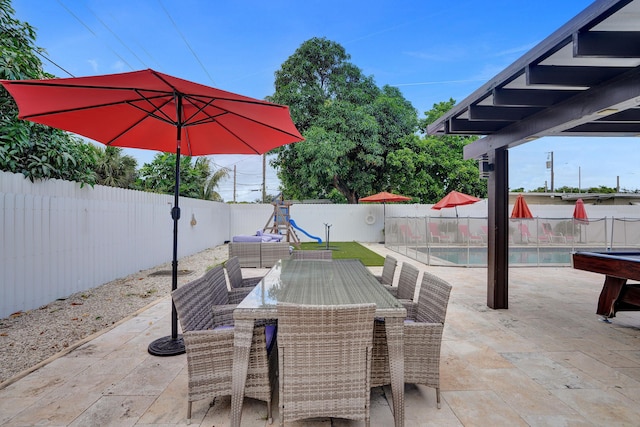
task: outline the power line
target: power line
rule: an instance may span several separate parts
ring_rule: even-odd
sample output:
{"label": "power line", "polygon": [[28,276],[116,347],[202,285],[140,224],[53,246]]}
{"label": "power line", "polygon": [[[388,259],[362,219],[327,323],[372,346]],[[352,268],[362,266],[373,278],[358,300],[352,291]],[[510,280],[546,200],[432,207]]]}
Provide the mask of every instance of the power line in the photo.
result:
{"label": "power line", "polygon": [[188,42],[169,13],[160,0],[158,2],[169,19],[174,27],[176,31],[180,36],[190,51],[205,73],[209,78],[214,86],[216,84],[212,77],[206,68]]}
{"label": "power line", "polygon": [[[60,5],[73,17],[91,33],[96,38],[100,39],[96,33],[81,19],[72,12],[61,0],[57,0]],[[105,44],[113,54],[117,56],[122,62],[128,66],[131,71],[135,69],[123,58],[116,52],[107,44]]]}
{"label": "power line", "polygon": [[137,56],[137,55],[129,46],[125,44],[123,40],[113,31],[111,29],[96,13],[94,13],[92,9],[88,8],[88,9],[92,14],[116,39],[117,40],[146,68],[150,68],[141,58]]}

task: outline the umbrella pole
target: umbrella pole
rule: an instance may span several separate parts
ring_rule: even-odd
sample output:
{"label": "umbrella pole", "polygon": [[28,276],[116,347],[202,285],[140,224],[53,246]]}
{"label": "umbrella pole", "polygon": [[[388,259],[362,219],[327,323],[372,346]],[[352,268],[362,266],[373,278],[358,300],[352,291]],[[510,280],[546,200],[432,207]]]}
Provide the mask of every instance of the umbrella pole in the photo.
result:
{"label": "umbrella pole", "polygon": [[[171,216],[173,220],[173,247],[172,270],[172,291],[177,290],[178,262],[177,258],[178,236],[178,221],[180,218],[179,197],[180,179],[180,158],[181,134],[182,124],[181,126],[182,108],[181,99],[180,95],[176,95],[177,113],[178,120],[177,129],[177,141],[174,194],[174,206],[171,211]],[[172,332],[171,336],[160,338],[152,342],[147,349],[149,353],[156,356],[171,356],[185,353],[185,348],[182,336],[178,336],[178,326],[177,311],[172,300],[171,324],[172,328]]]}

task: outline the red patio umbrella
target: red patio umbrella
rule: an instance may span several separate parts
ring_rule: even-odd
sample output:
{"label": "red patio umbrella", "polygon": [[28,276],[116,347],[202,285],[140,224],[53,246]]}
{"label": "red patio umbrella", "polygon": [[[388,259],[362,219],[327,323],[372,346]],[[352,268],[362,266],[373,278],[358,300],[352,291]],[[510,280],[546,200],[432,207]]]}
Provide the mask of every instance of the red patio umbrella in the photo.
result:
{"label": "red patio umbrella", "polygon": [[532,219],[533,216],[522,194],[519,194],[516,199],[511,215],[511,219]]}
{"label": "red patio umbrella", "polygon": [[[583,242],[582,233],[582,225],[588,225],[589,223],[588,217],[586,211],[583,200],[581,198],[577,198],[575,205],[573,215],[574,220],[578,223],[579,229],[579,242],[581,243]],[[586,227],[585,229],[585,235],[586,233]]]}
{"label": "red patio umbrella", "polygon": [[[511,219],[533,219],[533,216],[522,194],[519,194],[516,199],[511,215]],[[521,242],[523,239],[523,234],[526,235],[527,239],[530,237],[530,233],[526,224],[523,224],[522,221],[518,221],[519,223],[520,236]]]}
{"label": "red patio umbrella", "polygon": [[[134,72],[87,77],[41,80],[0,80],[0,82],[15,99],[19,108],[19,118],[66,130],[112,146],[155,150],[177,154],[175,177],[174,206],[171,212],[173,232],[172,291],[177,288],[177,239],[179,214],[179,187],[180,155],[196,156],[214,154],[261,154],[282,145],[303,140],[291,119],[288,107],[236,94],[185,80],[148,69]],[[184,345],[177,333],[177,312],[172,307],[172,335],[152,342],[148,351],[155,355],[171,355],[184,353]]]}
{"label": "red patio umbrella", "polygon": [[359,199],[359,202],[372,203],[383,203],[383,227],[386,223],[386,202],[396,202],[409,201],[412,199],[406,196],[395,194],[388,192],[384,191],[368,196]]}
{"label": "red patio umbrella", "polygon": [[583,200],[579,197],[576,201],[573,214],[573,217],[578,223],[583,224],[589,224],[588,216],[587,215],[584,204]]}
{"label": "red patio umbrella", "polygon": [[472,204],[477,202],[482,199],[456,191],[451,191],[444,197],[433,206],[432,209],[439,210],[445,208],[456,207],[456,218],[458,215],[457,206],[464,205]]}
{"label": "red patio umbrella", "polygon": [[401,195],[398,195],[384,191],[373,195],[365,197],[359,199],[359,202],[380,202],[384,203],[389,202],[393,202],[410,201],[412,198]]}
{"label": "red patio umbrella", "polygon": [[382,203],[382,223],[384,228],[386,228],[387,222],[387,202],[408,202],[412,198],[403,195],[390,193],[386,191],[382,191],[380,192],[357,200],[360,202],[371,203]]}

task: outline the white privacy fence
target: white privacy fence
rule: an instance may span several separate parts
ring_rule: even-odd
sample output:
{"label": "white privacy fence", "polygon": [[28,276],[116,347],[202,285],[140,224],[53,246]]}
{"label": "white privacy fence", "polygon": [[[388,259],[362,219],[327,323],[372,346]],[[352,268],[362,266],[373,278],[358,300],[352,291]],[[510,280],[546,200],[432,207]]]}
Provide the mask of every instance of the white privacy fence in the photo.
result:
{"label": "white privacy fence", "polygon": [[[16,174],[0,173],[0,224],[2,236],[0,246],[0,318],[19,310],[33,309],[60,297],[91,288],[123,276],[170,261],[172,257],[173,225],[169,212],[174,198],[170,196],[98,186],[81,188],[77,183],[55,180],[33,183]],[[229,228],[228,206],[224,204],[181,198],[182,217],[179,230],[179,255],[184,256],[224,242]]]}
{"label": "white privacy fence", "polygon": [[[76,292],[80,292],[124,276],[172,261],[173,223],[170,216],[173,196],[100,186],[80,188],[80,184],[58,180],[31,182],[19,174],[0,172],[0,319],[20,310],[30,310]],[[254,234],[266,225],[273,211],[273,205],[243,204],[233,205],[180,197],[181,217],[179,222],[178,253],[179,258],[222,244],[238,234]],[[291,210],[291,216],[302,229],[324,241],[328,224],[331,240],[371,242],[382,239],[382,206],[295,204]],[[298,231],[301,241],[314,241]]]}
{"label": "white privacy fence", "polygon": [[[571,266],[571,253],[575,251],[621,251],[640,250],[640,218],[612,217],[590,218],[588,222],[581,222],[571,218],[549,218],[537,217],[532,219],[512,219],[509,223],[509,266]],[[429,265],[439,265],[487,267],[487,243],[489,231],[486,217],[426,217],[386,218],[386,247]],[[634,211],[637,207],[624,208]]]}

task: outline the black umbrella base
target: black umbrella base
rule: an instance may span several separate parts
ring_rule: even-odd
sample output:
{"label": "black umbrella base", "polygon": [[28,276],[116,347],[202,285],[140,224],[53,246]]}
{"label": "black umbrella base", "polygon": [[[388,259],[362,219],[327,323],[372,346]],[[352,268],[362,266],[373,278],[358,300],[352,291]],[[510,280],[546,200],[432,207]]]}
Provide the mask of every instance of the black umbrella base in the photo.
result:
{"label": "black umbrella base", "polygon": [[169,356],[179,355],[185,353],[185,348],[183,339],[181,335],[177,335],[179,336],[175,339],[170,336],[160,338],[152,342],[148,347],[148,351],[151,355],[164,357]]}

